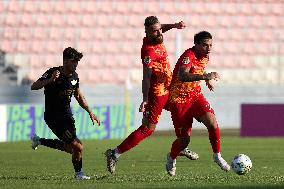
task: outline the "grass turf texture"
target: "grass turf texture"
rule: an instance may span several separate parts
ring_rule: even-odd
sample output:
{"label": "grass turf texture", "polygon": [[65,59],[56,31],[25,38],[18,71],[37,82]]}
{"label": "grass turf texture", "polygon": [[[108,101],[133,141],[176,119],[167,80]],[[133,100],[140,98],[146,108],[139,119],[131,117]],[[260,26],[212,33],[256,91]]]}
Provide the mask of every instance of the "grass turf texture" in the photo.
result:
{"label": "grass turf texture", "polygon": [[213,162],[208,137],[192,133],[190,148],[199,153],[200,159],[196,161],[189,160],[184,157],[177,158],[177,175],[173,177],[168,176],[165,169],[166,154],[170,149],[174,136],[165,134],[161,135],[156,134],[142,142],[139,146],[121,156],[117,165],[117,172],[113,175],[109,174],[106,169],[106,162],[103,153],[107,148],[116,147],[122,140],[83,140],[84,150],[83,167],[88,176],[92,176],[92,179],[87,181],[77,181],[73,179],[74,174],[71,162],[71,156],[62,152],[41,146],[35,151],[30,148],[30,142],[0,143],[0,188],[19,188],[23,189],[30,188],[45,188],[49,189],[58,188],[75,189],[86,188],[116,188],[193,188],[207,189],[216,188],[284,188],[284,138],[242,138],[230,135],[223,135],[221,143],[222,154],[225,159],[230,162],[234,156],[239,153],[247,154],[251,159],[253,163],[252,171],[249,174],[240,176],[231,171],[227,173],[223,171]]}

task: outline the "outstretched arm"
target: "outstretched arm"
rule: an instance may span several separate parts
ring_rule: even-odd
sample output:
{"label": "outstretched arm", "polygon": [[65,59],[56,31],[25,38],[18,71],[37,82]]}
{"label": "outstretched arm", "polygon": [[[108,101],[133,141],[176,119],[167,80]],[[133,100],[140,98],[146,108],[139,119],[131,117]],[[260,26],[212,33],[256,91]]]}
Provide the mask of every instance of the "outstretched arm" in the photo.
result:
{"label": "outstretched arm", "polygon": [[180,29],[182,29],[186,27],[185,23],[182,21],[179,22],[174,24],[163,24],[161,25],[162,29],[163,34],[164,33],[171,29],[175,28]]}
{"label": "outstretched arm", "polygon": [[85,98],[82,93],[81,93],[79,88],[77,88],[74,93],[74,96],[78,102],[80,106],[88,112],[91,120],[92,120],[92,121],[94,125],[94,121],[95,121],[99,124],[97,125],[100,125],[100,121],[99,119],[90,109]]}
{"label": "outstretched arm", "polygon": [[185,82],[190,82],[204,80],[213,80],[211,79],[218,80],[220,78],[219,74],[216,72],[212,72],[208,73],[204,72],[203,74],[196,74],[190,73],[190,67],[186,67],[182,66],[179,69],[179,74],[178,72],[179,80]]}

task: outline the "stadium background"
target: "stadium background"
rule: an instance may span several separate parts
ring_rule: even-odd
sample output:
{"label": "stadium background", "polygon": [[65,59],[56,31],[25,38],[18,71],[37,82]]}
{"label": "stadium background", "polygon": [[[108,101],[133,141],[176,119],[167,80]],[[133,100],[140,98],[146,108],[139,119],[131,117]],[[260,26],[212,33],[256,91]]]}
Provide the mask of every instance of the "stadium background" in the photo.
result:
{"label": "stadium background", "polygon": [[[81,88],[89,103],[103,120],[103,126],[99,128],[90,126],[87,115],[74,104],[79,135],[82,138],[106,139],[111,138],[123,138],[140,124],[142,115],[138,111],[138,107],[142,99],[141,89],[142,69],[140,57],[140,50],[144,33],[143,21],[148,15],[156,15],[162,23],[174,23],[182,20],[187,24],[187,28],[183,30],[172,30],[164,34],[165,44],[169,53],[172,69],[180,53],[193,45],[193,37],[196,32],[206,30],[213,34],[214,44],[208,71],[216,71],[220,73],[222,79],[216,83],[215,93],[209,93],[205,87],[204,92],[215,110],[221,129],[228,128],[240,129],[241,125],[241,104],[277,104],[281,105],[284,101],[283,93],[284,73],[284,34],[284,4],[282,0],[218,0],[188,1],[184,0],[176,1],[165,0],[158,1],[146,0],[142,1],[118,0],[93,1],[89,0],[76,1],[52,0],[0,0],[0,70],[1,74],[0,87],[0,126],[1,130],[0,141],[8,141],[27,140],[32,133],[36,132],[41,136],[53,136],[50,132],[43,127],[42,113],[44,100],[43,91],[30,91],[30,84],[44,73],[47,68],[62,65],[62,52],[65,47],[72,46],[83,52],[84,56],[78,68]],[[158,130],[166,130],[173,129],[169,113],[163,112],[161,120],[158,126]],[[204,129],[200,124],[194,122],[194,128]],[[265,116],[269,117],[274,112],[265,112]],[[250,119],[260,119],[261,115]],[[273,129],[273,124],[268,126]]]}

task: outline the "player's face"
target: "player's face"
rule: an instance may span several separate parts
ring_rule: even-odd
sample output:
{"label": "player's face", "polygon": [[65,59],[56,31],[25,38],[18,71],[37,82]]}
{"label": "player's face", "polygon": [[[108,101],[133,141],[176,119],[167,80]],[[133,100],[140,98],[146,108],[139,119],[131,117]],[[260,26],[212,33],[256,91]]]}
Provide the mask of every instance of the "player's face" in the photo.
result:
{"label": "player's face", "polygon": [[64,64],[63,64],[69,72],[73,72],[71,73],[75,72],[78,65],[78,61],[74,60],[64,60]]}
{"label": "player's face", "polygon": [[157,44],[161,44],[163,41],[163,37],[162,33],[161,24],[159,23],[155,23],[157,24],[154,24],[148,27],[146,27],[146,35],[148,39],[152,42]]}
{"label": "player's face", "polygon": [[212,48],[212,39],[206,38],[207,39],[203,39],[200,43],[201,44],[195,44],[196,49],[198,54],[203,57],[206,56],[204,57],[208,57]]}

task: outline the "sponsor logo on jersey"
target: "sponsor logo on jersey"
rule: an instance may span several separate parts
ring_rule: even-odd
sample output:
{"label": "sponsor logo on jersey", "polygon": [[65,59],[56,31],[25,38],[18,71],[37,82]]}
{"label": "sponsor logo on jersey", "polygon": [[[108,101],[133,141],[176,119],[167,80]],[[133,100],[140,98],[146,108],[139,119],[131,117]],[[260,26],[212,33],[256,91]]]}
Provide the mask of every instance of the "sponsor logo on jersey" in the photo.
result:
{"label": "sponsor logo on jersey", "polygon": [[145,56],[144,60],[142,61],[146,64],[149,64],[151,62],[151,58],[149,56]]}
{"label": "sponsor logo on jersey", "polygon": [[73,79],[71,82],[72,85],[76,85],[77,84],[77,80]]}
{"label": "sponsor logo on jersey", "polygon": [[187,64],[191,62],[190,61],[189,57],[184,57],[182,61],[183,64]]}

